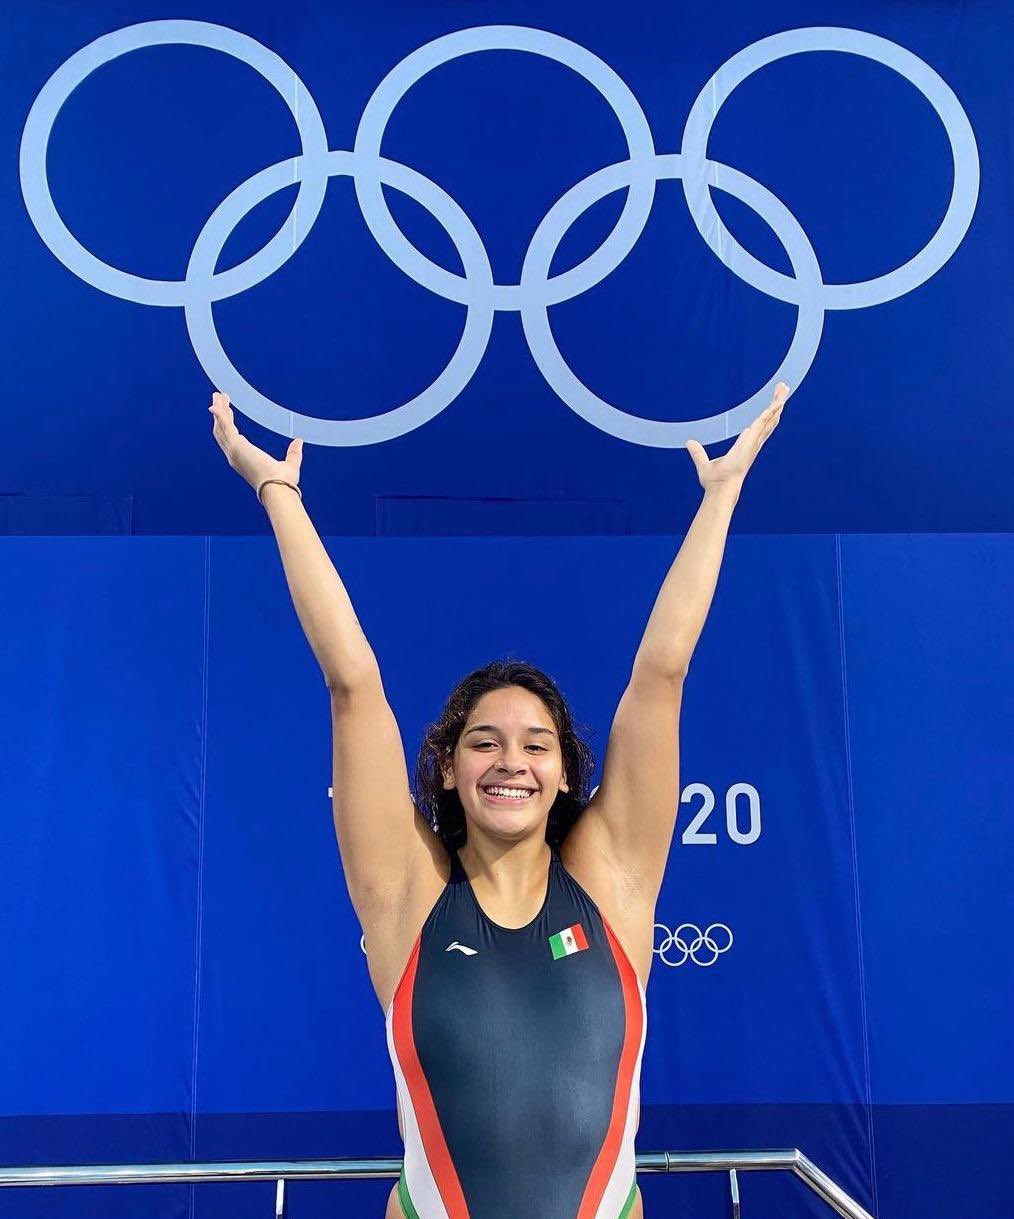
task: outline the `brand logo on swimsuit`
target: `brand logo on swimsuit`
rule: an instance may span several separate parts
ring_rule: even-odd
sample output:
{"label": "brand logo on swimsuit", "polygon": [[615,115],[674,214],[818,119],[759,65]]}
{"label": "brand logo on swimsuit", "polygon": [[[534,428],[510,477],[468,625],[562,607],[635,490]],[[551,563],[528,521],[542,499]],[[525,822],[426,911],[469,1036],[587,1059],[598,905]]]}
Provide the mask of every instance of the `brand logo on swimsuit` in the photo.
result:
{"label": "brand logo on swimsuit", "polygon": [[[704,444],[733,437],[765,407],[779,380],[798,389],[817,355],[826,310],[860,310],[893,300],[917,288],[941,269],[960,245],[970,225],[979,192],[979,158],[972,126],[955,93],[927,63],[897,43],[860,29],[825,26],[784,30],[751,43],[725,62],[699,92],[688,115],[679,152],[657,153],[647,117],[631,90],[608,64],[583,46],[544,29],[500,24],[451,31],[411,52],[388,72],[365,105],[351,150],[329,150],[323,118],[305,84],[274,51],[235,29],[203,20],[147,20],[100,36],[62,63],[38,93],[25,123],[20,150],[20,183],[28,213],[43,241],[70,271],[102,292],[141,304],[184,308],[188,335],[207,376],[249,418],[286,437],[301,435],[310,444],[337,446],[375,444],[402,436],[437,416],[465,389],[483,360],[497,312],[518,312],[530,352],[551,389],[582,419],[615,438],[645,446],[677,448],[691,435]],[[46,173],[49,137],[64,103],[91,72],[131,51],[171,43],[210,48],[247,64],[280,94],[294,117],[302,154],[267,166],[232,191],[203,224],[180,280],[149,279],[102,261],[78,242],[58,212]],[[904,264],[863,282],[826,283],[812,243],[788,207],[757,179],[708,157],[709,139],[722,106],[740,84],[767,65],[811,52],[837,52],[862,57],[892,69],[922,94],[944,126],[953,163],[953,187],[945,213],[930,241]],[[432,384],[408,401],[374,416],[336,420],[301,414],[272,400],[246,381],[225,351],[212,307],[264,281],[297,252],[322,210],[330,178],[350,176],[366,224],[379,246],[400,271],[432,294],[466,307],[464,329],[452,360]],[[751,288],[797,308],[797,328],[786,353],[765,384],[737,406],[691,421],[659,421],[629,413],[594,394],[568,365],[551,331],[550,309],[588,291],[612,273],[632,250],[647,224],[659,182],[680,181],[692,221],[716,258]],[[496,283],[486,247],[471,218],[443,188],[416,169],[381,155],[385,132],[396,107],[418,80],[442,65],[473,52],[515,50],[558,62],[584,78],[614,112],[627,146],[625,157],[592,173],[562,194],[538,224],[524,258],[519,283]],[[299,185],[289,218],[264,247],[236,266],[217,270],[231,232],[260,202],[294,185]],[[585,211],[617,191],[627,193],[620,216],[604,243],[577,266],[550,274],[557,248]],[[455,244],[464,273],[448,270],[413,245],[390,212],[388,186],[427,210]],[[754,210],[782,244],[792,271],[777,270],[747,251],[728,230],[711,196],[716,189]],[[425,159],[417,149],[409,149],[413,165]]]}
{"label": "brand logo on swimsuit", "polygon": [[[699,966],[706,967],[714,965],[720,956],[729,950],[733,943],[733,934],[730,928],[722,923],[713,923],[702,932],[695,924],[681,923],[673,932],[664,924],[654,923],[654,931],[661,929],[664,934],[661,944],[656,944],[652,951],[659,956],[667,966],[678,967],[690,960]],[[670,959],[666,953],[680,953],[679,959]],[[714,933],[718,933],[718,939],[714,939]]]}
{"label": "brand logo on swimsuit", "polygon": [[460,951],[466,955],[476,955],[478,951],[454,941],[444,950],[448,952],[455,949]]}

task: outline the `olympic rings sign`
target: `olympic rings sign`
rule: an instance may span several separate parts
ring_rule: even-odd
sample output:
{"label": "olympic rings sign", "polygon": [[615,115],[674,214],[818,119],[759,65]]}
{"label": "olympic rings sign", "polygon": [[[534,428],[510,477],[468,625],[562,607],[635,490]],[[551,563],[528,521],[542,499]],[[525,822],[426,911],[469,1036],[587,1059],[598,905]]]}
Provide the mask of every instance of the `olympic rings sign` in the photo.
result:
{"label": "olympic rings sign", "polygon": [[[673,932],[664,924],[655,922],[654,928],[656,932],[660,929],[664,933],[660,944],[654,945],[653,950],[668,967],[679,967],[689,960],[702,967],[709,967],[715,964],[720,956],[729,951],[733,943],[733,933],[725,923],[711,923],[703,932],[693,923],[681,923]],[[667,953],[680,954],[679,959],[671,960]],[[717,932],[719,937],[717,941],[712,934]]]}
{"label": "olympic rings sign", "polygon": [[[330,150],[321,116],[309,91],[286,62],[260,42],[229,27],[195,20],[158,20],[133,24],[100,37],[68,58],[41,88],[25,123],[20,152],[20,182],[29,216],[47,247],[72,273],[101,291],[136,303],[183,308],[193,349],[208,377],[245,415],[277,433],[332,447],[374,444],[406,434],[438,415],[461,393],[482,361],[497,311],[517,311],[533,358],[550,387],[579,417],[618,439],[651,447],[678,448],[691,436],[707,444],[737,435],[766,406],[779,380],[798,388],[816,357],[826,309],[863,309],[898,298],[924,283],[946,263],[966,235],[979,191],[979,159],[972,127],[953,90],[921,58],[890,40],[854,28],[812,27],[789,30],[759,40],[733,55],[702,88],[689,112],[679,153],[657,154],[646,116],[630,89],[602,59],[573,41],[537,28],[502,25],[468,28],[437,38],[406,56],[378,85],[362,113],[352,150]],[[49,188],[45,158],[54,121],[70,94],[98,67],[139,48],[171,44],[199,45],[228,54],[252,67],[283,97],[297,126],[303,154],[265,168],[234,189],[211,214],[195,241],[183,280],[152,280],[110,266],[79,244],[58,213]],[[953,163],[953,190],[942,223],[920,252],[896,269],[864,282],[826,284],[810,239],[784,204],[757,180],[706,156],[716,114],[737,86],[762,67],[798,53],[837,50],[889,66],[923,94],[946,129]],[[246,381],[224,350],[215,326],[213,304],[257,285],[284,265],[307,237],[322,207],[330,177],[351,177],[366,224],[386,255],[416,283],[467,308],[463,333],[449,364],[428,388],[385,414],[338,421],[304,415],[271,400]],[[657,181],[680,179],[694,224],[713,253],[732,273],[767,295],[797,306],[794,338],[769,380],[741,403],[707,418],[669,423],[633,415],[594,394],[568,365],[553,338],[547,309],[597,286],[625,259],[648,222]],[[471,219],[439,185],[415,170],[381,155],[382,140],[393,111],[411,87],[432,70],[460,56],[487,50],[521,50],[557,61],[588,81],[617,115],[627,145],[628,159],[595,171],[560,197],[535,229],[516,284],[495,284],[487,250]],[[278,234],[244,262],[220,273],[214,269],[234,227],[260,202],[295,182],[299,187],[291,213]],[[384,184],[412,197],[444,227],[458,252],[465,274],[451,273],[424,256],[400,231],[383,195]],[[735,196],[754,209],[772,229],[787,253],[793,274],[777,272],[746,251],[726,228],[713,203],[714,188]],[[621,216],[602,245],[577,266],[550,277],[556,248],[577,219],[599,200],[620,189],[627,192]]]}

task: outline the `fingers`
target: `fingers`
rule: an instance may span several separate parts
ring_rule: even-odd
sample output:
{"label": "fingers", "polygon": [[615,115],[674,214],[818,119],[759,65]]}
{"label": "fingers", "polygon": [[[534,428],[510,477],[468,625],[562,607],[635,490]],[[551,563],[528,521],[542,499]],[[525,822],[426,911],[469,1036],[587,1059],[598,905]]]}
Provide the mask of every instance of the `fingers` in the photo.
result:
{"label": "fingers", "polygon": [[757,426],[758,431],[764,432],[765,438],[777,423],[789,392],[789,386],[783,382],[779,382],[776,387],[770,404],[754,421],[753,426]]}
{"label": "fingers", "polygon": [[784,382],[780,382],[776,387],[772,401],[768,408],[759,416],[757,422],[761,424],[759,436],[759,445],[763,445],[780,421],[781,414],[790,389]]}
{"label": "fingers", "polygon": [[776,394],[772,399],[768,406],[759,412],[755,417],[749,426],[758,430],[763,427],[766,423],[776,412],[780,410],[782,403],[778,400],[777,389]]}
{"label": "fingers", "polygon": [[209,409],[214,418],[213,433],[215,438],[225,450],[226,444],[239,438],[239,433],[234,421],[234,415],[228,395],[215,390],[212,397],[212,403]]}
{"label": "fingers", "polygon": [[749,439],[746,443],[751,443],[755,445],[757,450],[763,445],[779,422],[783,407],[789,392],[788,384],[780,381],[776,387],[770,405],[761,412],[741,435],[748,435]]}
{"label": "fingers", "polygon": [[780,412],[784,405],[789,392],[789,388],[787,384],[783,382],[779,382],[775,389],[774,393],[768,407],[763,411],[759,417],[761,419],[768,419]]}
{"label": "fingers", "polygon": [[699,473],[711,463],[704,448],[696,439],[689,439],[685,442],[685,446],[698,472]]}
{"label": "fingers", "polygon": [[209,409],[216,419],[220,419],[231,423],[233,420],[233,413],[228,395],[215,391],[212,397],[212,404]]}

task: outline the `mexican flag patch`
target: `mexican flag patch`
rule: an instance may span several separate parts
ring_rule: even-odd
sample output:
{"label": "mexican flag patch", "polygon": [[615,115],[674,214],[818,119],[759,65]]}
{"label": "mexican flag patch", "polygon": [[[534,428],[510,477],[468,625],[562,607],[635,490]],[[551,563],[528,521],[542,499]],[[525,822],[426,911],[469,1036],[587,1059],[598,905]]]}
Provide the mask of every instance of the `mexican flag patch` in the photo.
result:
{"label": "mexican flag patch", "polygon": [[581,924],[577,923],[549,937],[549,942],[554,960],[579,952],[588,948],[587,940]]}

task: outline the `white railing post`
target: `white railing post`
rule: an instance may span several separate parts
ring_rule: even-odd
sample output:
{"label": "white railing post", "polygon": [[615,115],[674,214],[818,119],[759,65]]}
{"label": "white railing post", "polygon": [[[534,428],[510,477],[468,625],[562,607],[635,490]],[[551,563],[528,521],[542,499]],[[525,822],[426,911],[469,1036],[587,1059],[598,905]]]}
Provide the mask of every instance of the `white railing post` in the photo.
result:
{"label": "white railing post", "polygon": [[730,1182],[730,1211],[731,1219],[740,1219],[740,1198],[737,1171],[734,1167],[729,1173]]}

